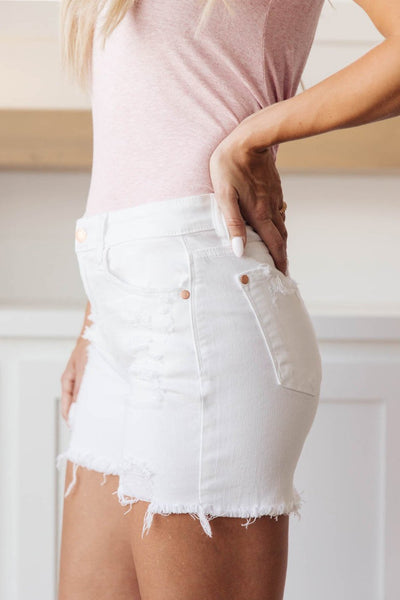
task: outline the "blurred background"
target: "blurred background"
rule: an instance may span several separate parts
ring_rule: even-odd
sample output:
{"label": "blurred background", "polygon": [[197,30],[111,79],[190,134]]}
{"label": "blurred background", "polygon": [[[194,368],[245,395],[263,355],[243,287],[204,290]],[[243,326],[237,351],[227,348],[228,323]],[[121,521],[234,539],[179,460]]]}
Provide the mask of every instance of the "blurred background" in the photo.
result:
{"label": "blurred background", "polygon": [[[400,117],[280,145],[278,163],[287,204],[288,252],[291,275],[297,281],[313,321],[320,344],[324,371],[320,406],[297,469],[294,483],[306,498],[301,520],[292,519],[285,600],[399,600],[400,590],[397,574],[400,557],[400,520],[397,509],[400,496],[399,378],[400,364]],[[55,456],[65,447],[69,432],[59,413],[60,378],[80,330],[86,302],[74,253],[74,221],[83,214],[90,181],[91,155],[91,118],[89,98],[68,82],[61,70],[58,34],[59,1],[0,1],[0,511],[0,598],[6,600],[55,600],[64,474],[55,470]],[[324,4],[314,43],[297,94],[361,56],[383,39],[360,7],[351,0],[333,0]]]}

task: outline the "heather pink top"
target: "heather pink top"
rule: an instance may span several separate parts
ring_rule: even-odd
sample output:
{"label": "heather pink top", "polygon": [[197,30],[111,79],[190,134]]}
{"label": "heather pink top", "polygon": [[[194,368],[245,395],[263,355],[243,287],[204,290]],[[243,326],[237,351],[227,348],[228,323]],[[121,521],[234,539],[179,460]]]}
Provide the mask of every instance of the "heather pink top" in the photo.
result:
{"label": "heather pink top", "polygon": [[[209,159],[213,150],[246,116],[268,105],[295,95],[313,40],[324,0],[229,0],[234,13],[228,13],[223,0],[216,0],[209,19],[198,38],[194,39],[194,30],[204,4],[204,0],[139,0],[136,7],[131,8],[106,42],[104,51],[95,35],[93,58],[93,76],[91,93],[93,124],[93,165],[86,209],[86,215],[177,197],[213,192],[209,171]],[[273,147],[275,158],[278,145]]]}

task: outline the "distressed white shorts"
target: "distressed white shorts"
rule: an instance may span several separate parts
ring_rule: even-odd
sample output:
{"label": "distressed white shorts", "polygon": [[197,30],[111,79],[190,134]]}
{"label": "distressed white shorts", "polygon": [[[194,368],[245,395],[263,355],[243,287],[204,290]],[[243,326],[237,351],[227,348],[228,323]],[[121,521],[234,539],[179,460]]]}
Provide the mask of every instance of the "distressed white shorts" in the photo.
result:
{"label": "distressed white shorts", "polygon": [[212,536],[210,520],[218,516],[241,517],[247,526],[262,515],[294,514],[300,517],[299,509],[304,499],[292,483],[295,469],[317,409],[322,375],[321,360],[315,332],[298,287],[290,275],[283,275],[276,267],[266,245],[252,227],[247,225],[247,243],[243,257],[234,256],[225,220],[212,193],[166,200],[80,218],[76,221],[75,246],[84,289],[92,307],[91,322],[83,334],[89,341],[87,362],[77,400],[70,408],[70,436],[67,450],[57,457],[58,468],[64,458],[74,462],[74,477],[64,495],[74,492],[77,466],[119,476],[118,499],[123,506],[142,500],[150,503],[144,518],[142,535],[149,530],[154,514],[188,513],[199,520],[206,534]]}

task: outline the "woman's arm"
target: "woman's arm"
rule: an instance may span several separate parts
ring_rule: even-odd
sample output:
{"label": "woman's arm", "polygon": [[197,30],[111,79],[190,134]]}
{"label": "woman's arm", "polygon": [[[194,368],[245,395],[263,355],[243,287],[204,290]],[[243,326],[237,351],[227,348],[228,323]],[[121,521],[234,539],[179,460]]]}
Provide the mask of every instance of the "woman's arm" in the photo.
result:
{"label": "woman's arm", "polygon": [[355,126],[400,115],[400,0],[355,0],[367,13],[385,39],[362,57],[339,71],[298,95],[276,103],[246,117],[215,149],[210,159],[210,174],[216,198],[224,216],[232,241],[238,243],[238,255],[242,253],[247,241],[245,221],[253,227],[269,249],[277,268],[287,275],[287,260],[286,245],[288,233],[280,210],[283,202],[283,197],[279,174],[271,153],[271,146],[287,141],[308,137],[337,129]]}
{"label": "woman's arm", "polygon": [[269,146],[283,142],[308,137],[337,129],[351,127],[400,115],[400,0],[356,0],[369,16],[376,27],[386,39],[357,60],[315,85],[291,98],[278,102],[245,118],[226,140],[232,136],[232,141],[246,151],[261,151]]}

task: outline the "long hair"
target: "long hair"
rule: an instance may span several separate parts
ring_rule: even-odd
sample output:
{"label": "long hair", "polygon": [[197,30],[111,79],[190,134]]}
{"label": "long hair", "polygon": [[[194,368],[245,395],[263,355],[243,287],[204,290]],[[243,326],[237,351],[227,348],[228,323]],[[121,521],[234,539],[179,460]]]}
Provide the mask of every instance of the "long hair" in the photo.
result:
{"label": "long hair", "polygon": [[[86,92],[91,76],[91,69],[94,35],[96,23],[100,13],[103,13],[99,31],[100,38],[104,47],[107,38],[117,26],[127,13],[139,0],[61,0],[59,28],[61,57],[62,66],[70,77],[77,82],[82,89]],[[195,33],[196,37],[206,21],[216,0],[200,0],[204,5]],[[231,12],[231,7],[228,0],[222,0],[229,12]]]}

